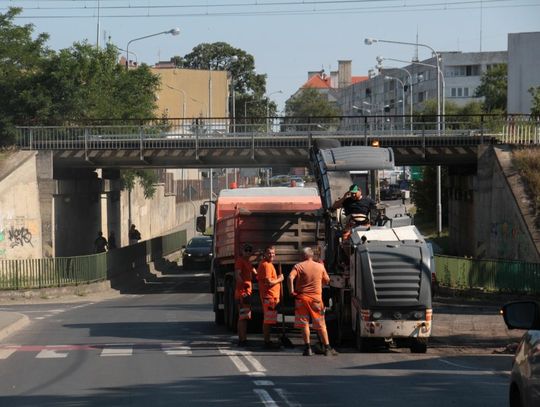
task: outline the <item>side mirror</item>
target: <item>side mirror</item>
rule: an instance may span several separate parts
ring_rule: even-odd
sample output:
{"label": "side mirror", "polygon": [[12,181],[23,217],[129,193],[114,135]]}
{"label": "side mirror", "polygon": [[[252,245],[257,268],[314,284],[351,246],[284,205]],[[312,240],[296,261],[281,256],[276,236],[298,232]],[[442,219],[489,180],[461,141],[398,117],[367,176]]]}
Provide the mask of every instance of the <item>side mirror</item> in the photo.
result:
{"label": "side mirror", "polygon": [[526,330],[531,329],[536,329],[540,328],[540,305],[533,301],[517,301],[515,302],[511,302],[504,305],[501,310],[506,325],[511,329],[522,329]]}
{"label": "side mirror", "polygon": [[202,205],[200,205],[200,215],[204,215],[203,216],[207,214],[208,210],[208,205],[204,204]]}
{"label": "side mirror", "polygon": [[206,230],[206,217],[204,216],[198,216],[196,219],[196,231],[202,233],[204,233]]}

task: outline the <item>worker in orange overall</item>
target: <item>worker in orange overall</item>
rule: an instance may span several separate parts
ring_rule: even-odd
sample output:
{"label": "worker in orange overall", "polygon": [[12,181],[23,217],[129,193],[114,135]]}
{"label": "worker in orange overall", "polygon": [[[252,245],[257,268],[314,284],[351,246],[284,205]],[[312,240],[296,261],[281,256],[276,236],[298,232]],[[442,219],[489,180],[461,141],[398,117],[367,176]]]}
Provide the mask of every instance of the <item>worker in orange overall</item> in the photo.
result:
{"label": "worker in orange overall", "polygon": [[257,271],[257,278],[259,285],[260,296],[264,314],[263,325],[264,347],[267,349],[272,349],[279,348],[279,344],[270,342],[270,332],[271,326],[277,324],[277,306],[280,300],[280,284],[283,280],[283,275],[278,276],[273,263],[275,256],[275,248],[271,246],[265,249],[264,255],[263,259],[259,265]]}
{"label": "worker in orange overall", "polygon": [[299,263],[294,266],[288,278],[288,285],[289,291],[295,298],[295,327],[301,329],[305,348],[303,354],[305,356],[311,356],[313,353],[310,343],[310,329],[309,324],[311,318],[313,329],[318,331],[323,345],[323,352],[325,356],[332,355],[337,355],[336,351],[330,347],[325,321],[325,306],[322,299],[322,286],[329,283],[330,279],[325,269],[324,265],[313,260],[314,253],[311,248],[307,247],[303,249],[304,261]]}
{"label": "worker in orange overall", "polygon": [[239,316],[238,319],[238,346],[245,347],[248,345],[247,338],[247,324],[251,317],[251,305],[252,283],[252,279],[257,273],[250,260],[253,250],[252,246],[248,244],[245,244],[242,249],[242,256],[235,261],[235,278],[236,282],[235,291],[235,299],[237,303]]}

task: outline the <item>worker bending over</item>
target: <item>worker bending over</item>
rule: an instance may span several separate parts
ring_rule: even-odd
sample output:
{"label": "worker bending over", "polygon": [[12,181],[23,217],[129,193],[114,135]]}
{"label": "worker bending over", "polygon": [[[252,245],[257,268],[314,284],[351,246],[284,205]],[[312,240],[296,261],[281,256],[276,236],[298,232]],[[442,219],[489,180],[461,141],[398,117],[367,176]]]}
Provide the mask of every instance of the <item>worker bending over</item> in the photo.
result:
{"label": "worker bending over", "polygon": [[328,284],[330,279],[325,269],[324,265],[313,260],[314,253],[311,248],[307,247],[303,249],[304,261],[295,265],[288,277],[288,285],[289,291],[295,298],[295,327],[302,329],[302,335],[305,346],[303,356],[311,356],[313,353],[310,343],[310,331],[309,324],[311,318],[313,329],[319,332],[322,343],[325,356],[332,355],[337,355],[336,351],[330,347],[325,321],[325,307],[322,298],[322,286]]}

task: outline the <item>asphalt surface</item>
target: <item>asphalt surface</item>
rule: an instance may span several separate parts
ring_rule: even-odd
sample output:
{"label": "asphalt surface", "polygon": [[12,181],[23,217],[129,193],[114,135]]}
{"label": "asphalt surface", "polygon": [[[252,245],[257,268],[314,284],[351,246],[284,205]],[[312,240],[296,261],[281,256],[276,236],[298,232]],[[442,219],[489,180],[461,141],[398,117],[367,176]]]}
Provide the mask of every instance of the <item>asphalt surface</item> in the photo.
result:
{"label": "asphalt surface", "polygon": [[[405,350],[391,349],[361,355],[350,345],[342,347],[337,357],[301,356],[302,347],[277,351],[263,351],[261,335],[251,335],[252,347],[245,349],[236,348],[234,335],[213,323],[211,296],[208,292],[208,275],[204,272],[172,270],[167,274],[162,274],[138,289],[114,299],[76,303],[0,305],[0,312],[18,312],[29,317],[29,323],[0,342],[0,406],[283,406],[405,406],[507,406],[508,375],[511,365],[511,355],[492,353],[503,348],[513,336],[505,332],[495,305],[470,305],[448,301],[435,304],[435,337],[426,355],[414,355]],[[291,330],[289,334],[295,344],[300,345],[298,333]]]}

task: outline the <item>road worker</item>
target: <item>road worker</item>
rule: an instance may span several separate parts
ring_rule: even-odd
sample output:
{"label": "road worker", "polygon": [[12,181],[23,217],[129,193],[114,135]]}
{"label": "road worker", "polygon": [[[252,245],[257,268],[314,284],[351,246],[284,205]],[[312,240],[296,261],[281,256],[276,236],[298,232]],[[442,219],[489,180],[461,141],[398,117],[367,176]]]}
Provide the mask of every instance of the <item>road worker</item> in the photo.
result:
{"label": "road worker", "polygon": [[263,325],[264,347],[267,349],[272,349],[279,348],[279,344],[270,342],[270,332],[271,326],[277,324],[277,306],[280,300],[280,285],[283,280],[283,275],[278,276],[275,268],[273,264],[276,255],[274,246],[269,246],[265,250],[263,259],[259,265],[257,271],[257,277],[261,301],[263,308]]}
{"label": "road worker", "polygon": [[337,355],[336,351],[330,347],[325,321],[325,306],[322,299],[322,286],[329,283],[330,279],[325,269],[324,265],[313,260],[314,254],[312,248],[306,247],[303,251],[304,260],[294,266],[287,280],[289,292],[295,297],[295,328],[300,328],[305,347],[303,353],[304,356],[311,356],[313,353],[310,342],[310,329],[309,324],[311,318],[313,330],[318,331],[323,347],[323,351],[324,355]]}
{"label": "road worker", "polygon": [[350,230],[351,228],[359,225],[370,226],[370,222],[369,215],[372,210],[376,210],[376,202],[368,196],[362,196],[362,189],[356,184],[352,184],[347,193],[333,204],[332,209],[337,210],[335,209],[343,208],[346,216],[347,216],[347,222],[345,231],[342,238],[347,239],[350,235]]}
{"label": "road worker", "polygon": [[258,275],[250,260],[253,250],[252,246],[248,244],[245,244],[242,249],[242,255],[235,262],[235,277],[236,281],[235,294],[235,299],[237,303],[239,316],[238,319],[238,346],[243,347],[248,346],[247,337],[247,324],[251,317],[251,305],[252,283],[252,277]]}

